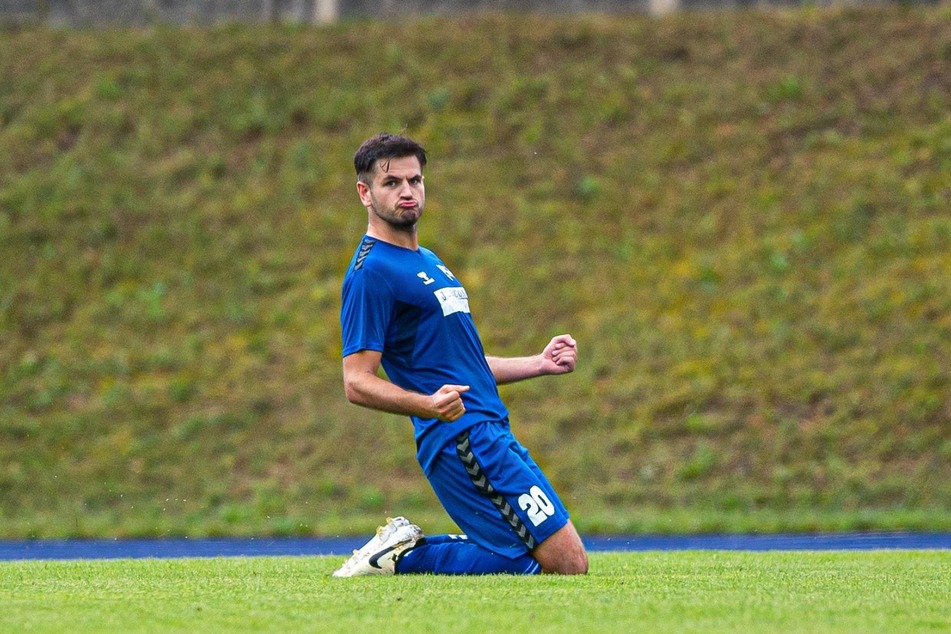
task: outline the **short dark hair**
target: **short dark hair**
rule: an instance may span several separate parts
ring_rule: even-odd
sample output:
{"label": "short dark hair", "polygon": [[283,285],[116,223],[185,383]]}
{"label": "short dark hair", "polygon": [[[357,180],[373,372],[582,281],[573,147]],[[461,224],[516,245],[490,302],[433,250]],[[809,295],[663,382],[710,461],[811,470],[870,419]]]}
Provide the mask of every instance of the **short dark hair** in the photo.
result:
{"label": "short dark hair", "polygon": [[356,152],[354,156],[354,165],[358,181],[368,183],[372,178],[372,172],[377,161],[381,159],[390,159],[414,156],[418,159],[421,167],[425,167],[427,161],[425,149],[418,143],[409,138],[383,132],[365,141]]}

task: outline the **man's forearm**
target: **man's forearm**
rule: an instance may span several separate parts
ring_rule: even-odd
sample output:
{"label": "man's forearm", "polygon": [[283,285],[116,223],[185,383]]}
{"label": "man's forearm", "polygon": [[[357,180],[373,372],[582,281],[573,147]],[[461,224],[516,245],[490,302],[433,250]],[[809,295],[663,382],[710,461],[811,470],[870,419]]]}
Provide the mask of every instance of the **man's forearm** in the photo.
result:
{"label": "man's forearm", "polygon": [[540,376],[543,375],[540,355],[525,357],[494,357],[486,355],[486,360],[498,385],[502,385]]}
{"label": "man's forearm", "polygon": [[345,392],[348,400],[353,404],[385,412],[421,418],[434,418],[448,422],[455,421],[465,413],[465,405],[462,395],[470,389],[468,385],[445,384],[433,394],[428,395],[406,390],[372,373],[358,372],[345,373]]}
{"label": "man's forearm", "polygon": [[367,375],[344,382],[347,400],[357,405],[394,414],[425,417],[430,413],[427,407],[431,400],[429,396],[405,390],[391,382],[374,375]]}

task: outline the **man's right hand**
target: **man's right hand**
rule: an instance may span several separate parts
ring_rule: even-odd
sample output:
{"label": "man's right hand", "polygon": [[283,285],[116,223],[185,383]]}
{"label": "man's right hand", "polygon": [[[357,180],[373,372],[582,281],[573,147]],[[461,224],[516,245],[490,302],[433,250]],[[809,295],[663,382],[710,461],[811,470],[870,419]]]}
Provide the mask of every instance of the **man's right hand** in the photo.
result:
{"label": "man's right hand", "polygon": [[465,412],[465,407],[462,399],[461,394],[469,390],[470,386],[450,385],[444,385],[430,397],[434,411],[433,416],[445,422],[452,422],[460,418]]}

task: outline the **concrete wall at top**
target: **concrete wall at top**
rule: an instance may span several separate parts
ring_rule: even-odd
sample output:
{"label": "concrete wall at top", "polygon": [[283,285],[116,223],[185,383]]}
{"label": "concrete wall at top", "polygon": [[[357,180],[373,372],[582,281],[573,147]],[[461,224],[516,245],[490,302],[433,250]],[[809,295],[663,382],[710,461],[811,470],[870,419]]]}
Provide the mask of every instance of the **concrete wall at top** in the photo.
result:
{"label": "concrete wall at top", "polygon": [[[331,23],[341,19],[402,15],[446,15],[475,11],[528,11],[567,14],[585,12],[624,13],[663,13],[683,8],[731,8],[751,6],[782,6],[848,4],[881,4],[889,0],[0,0],[0,23],[44,23],[53,27],[122,25],[141,26],[158,23],[179,24],[208,24],[224,22],[268,23],[276,21],[309,24]],[[937,0],[920,0],[929,4]]]}

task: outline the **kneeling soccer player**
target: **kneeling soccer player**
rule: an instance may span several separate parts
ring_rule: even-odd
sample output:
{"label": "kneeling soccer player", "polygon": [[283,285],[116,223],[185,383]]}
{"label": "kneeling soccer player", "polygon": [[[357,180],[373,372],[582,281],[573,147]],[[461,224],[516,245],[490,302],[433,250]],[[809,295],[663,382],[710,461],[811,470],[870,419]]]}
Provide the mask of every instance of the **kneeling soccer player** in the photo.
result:
{"label": "kneeling soccer player", "polygon": [[[538,355],[522,357],[487,356],[471,316],[467,291],[441,259],[418,243],[417,226],[425,205],[423,173],[427,158],[424,148],[409,138],[382,133],[364,142],[354,156],[358,196],[368,215],[368,229],[357,247],[344,278],[342,295],[343,371],[345,391],[350,403],[412,417],[418,460],[441,503],[465,535],[424,536],[420,528],[402,517],[392,518],[333,575],[343,577],[373,574],[435,573],[442,574],[540,573],[584,574],[588,567],[587,554],[562,502],[536,463],[511,432],[507,409],[499,396],[498,385],[535,377],[573,372],[577,358],[577,344],[569,334],[555,336]],[[516,312],[516,305],[499,308]],[[387,379],[377,374],[382,365]]]}

